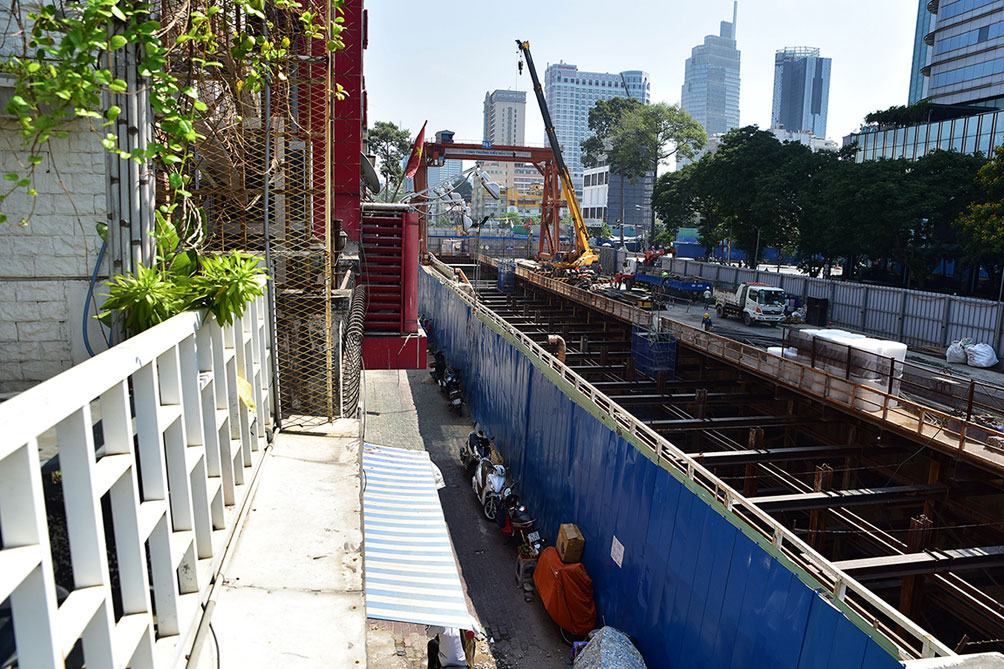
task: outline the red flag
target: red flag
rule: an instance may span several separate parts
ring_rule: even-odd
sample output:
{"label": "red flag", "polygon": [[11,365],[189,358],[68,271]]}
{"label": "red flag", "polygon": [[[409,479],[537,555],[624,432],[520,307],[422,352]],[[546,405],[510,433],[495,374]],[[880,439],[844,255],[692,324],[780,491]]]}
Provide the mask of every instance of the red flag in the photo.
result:
{"label": "red flag", "polygon": [[426,120],[417,136],[410,155],[405,171],[405,178],[413,178],[419,168],[424,146],[424,138],[427,122]]}

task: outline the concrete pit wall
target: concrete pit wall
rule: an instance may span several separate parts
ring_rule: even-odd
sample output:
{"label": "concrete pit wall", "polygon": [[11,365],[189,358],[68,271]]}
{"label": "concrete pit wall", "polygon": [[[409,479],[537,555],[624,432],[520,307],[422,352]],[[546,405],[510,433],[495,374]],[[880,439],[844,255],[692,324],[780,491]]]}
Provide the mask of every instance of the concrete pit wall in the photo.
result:
{"label": "concrete pit wall", "polygon": [[[540,521],[543,534],[553,543],[560,523],[576,522],[586,539],[583,561],[592,579],[601,622],[632,634],[651,667],[769,667],[773,669],[823,667],[886,669],[901,666],[890,641],[851,614],[845,614],[817,592],[808,574],[797,574],[782,562],[772,547],[685,478],[659,464],[655,456],[606,427],[597,409],[540,361],[484,321],[428,268],[420,269],[419,313],[432,320],[433,336],[452,366],[460,369],[470,413],[494,438],[525,502]],[[624,548],[620,566],[611,556],[615,540]]]}

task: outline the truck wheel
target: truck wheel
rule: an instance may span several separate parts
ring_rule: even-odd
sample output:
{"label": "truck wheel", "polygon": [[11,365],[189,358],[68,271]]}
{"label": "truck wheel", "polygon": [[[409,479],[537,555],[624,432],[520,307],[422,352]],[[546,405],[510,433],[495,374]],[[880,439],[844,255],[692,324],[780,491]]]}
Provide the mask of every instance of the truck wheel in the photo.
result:
{"label": "truck wheel", "polygon": [[748,312],[744,312],[743,315],[743,323],[747,326],[751,326],[752,322],[752,320]]}
{"label": "truck wheel", "polygon": [[725,313],[724,315],[724,310],[723,306],[719,304],[716,308],[716,312],[719,319],[724,319]]}

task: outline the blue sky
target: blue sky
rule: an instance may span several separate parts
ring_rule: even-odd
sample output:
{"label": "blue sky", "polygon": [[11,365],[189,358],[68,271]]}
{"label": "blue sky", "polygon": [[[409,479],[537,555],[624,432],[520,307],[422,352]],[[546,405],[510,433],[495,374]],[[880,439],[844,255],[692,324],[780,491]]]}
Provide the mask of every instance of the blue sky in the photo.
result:
{"label": "blue sky", "polygon": [[[515,38],[528,39],[541,78],[546,65],[560,60],[590,71],[646,70],[652,78],[652,100],[679,103],[685,59],[706,34],[718,34],[720,20],[732,19],[732,0],[623,0],[617,2],[550,0],[368,0],[369,42],[365,65],[370,121],[391,120],[416,133],[427,118],[430,132],[446,128],[456,131],[458,139],[481,139],[484,92],[503,87],[531,91],[529,75],[517,76]],[[741,123],[769,127],[773,84],[773,53],[784,46],[814,46],[833,59],[827,135],[836,140],[856,129],[867,112],[906,102],[918,0],[739,0],[738,45],[742,53]],[[543,144],[543,123],[528,94],[527,143]]]}

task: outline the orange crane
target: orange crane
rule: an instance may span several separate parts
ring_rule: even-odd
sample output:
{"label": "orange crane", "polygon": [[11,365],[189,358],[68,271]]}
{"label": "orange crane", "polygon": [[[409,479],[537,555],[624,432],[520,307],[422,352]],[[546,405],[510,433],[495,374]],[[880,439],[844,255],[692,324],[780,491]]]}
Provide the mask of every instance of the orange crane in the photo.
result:
{"label": "orange crane", "polygon": [[[565,270],[580,269],[588,267],[600,258],[591,248],[588,241],[588,233],[566,163],[564,162],[554,127],[541,84],[534,66],[528,41],[516,40],[517,45],[526,62],[534,86],[534,90],[543,119],[547,135],[574,229],[575,250],[560,259],[556,258],[550,263],[556,274],[563,274]],[[520,72],[522,72],[522,62],[520,62]]]}

